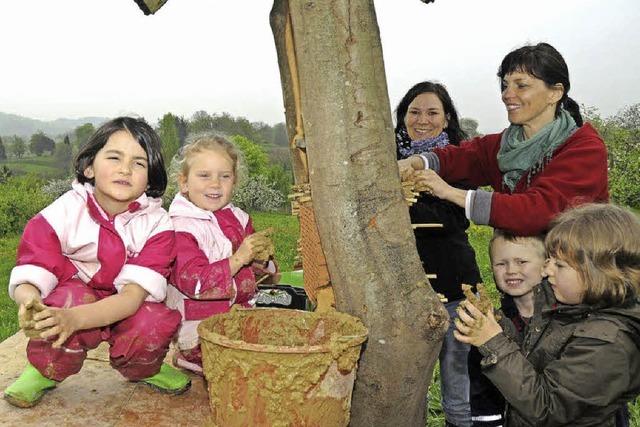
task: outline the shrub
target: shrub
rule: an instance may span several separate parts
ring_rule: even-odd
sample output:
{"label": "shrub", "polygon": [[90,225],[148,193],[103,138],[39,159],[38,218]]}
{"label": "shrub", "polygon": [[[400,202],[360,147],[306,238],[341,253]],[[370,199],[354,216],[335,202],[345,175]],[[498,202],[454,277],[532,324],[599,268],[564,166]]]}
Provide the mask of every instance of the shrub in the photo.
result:
{"label": "shrub", "polygon": [[0,184],[0,237],[12,234],[21,233],[27,221],[50,203],[54,199],[42,191],[43,181],[41,178],[31,175],[12,177],[8,178],[5,182]]}
{"label": "shrub", "polygon": [[66,178],[64,179],[53,179],[48,181],[42,188],[43,193],[47,196],[52,200],[56,199],[71,189],[71,184],[74,178]]}
{"label": "shrub", "polygon": [[275,183],[268,180],[268,178],[262,175],[257,175],[249,177],[236,189],[233,200],[235,204],[245,210],[252,211],[274,211],[279,209],[285,203],[285,196],[275,188]]}

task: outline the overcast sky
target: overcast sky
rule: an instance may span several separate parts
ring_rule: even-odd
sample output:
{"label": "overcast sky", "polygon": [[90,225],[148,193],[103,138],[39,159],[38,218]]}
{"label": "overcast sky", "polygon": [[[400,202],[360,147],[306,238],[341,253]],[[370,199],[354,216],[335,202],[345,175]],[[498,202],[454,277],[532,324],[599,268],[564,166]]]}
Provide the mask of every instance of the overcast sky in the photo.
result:
{"label": "overcast sky", "polygon": [[[62,117],[109,116],[134,112],[154,122],[166,112],[190,117],[195,111],[226,112],[271,124],[284,120],[283,105],[274,44],[268,21],[271,0],[171,0],[155,15],[145,17],[133,0],[0,0],[0,111],[48,120]],[[482,133],[498,131],[507,125],[504,108],[500,101],[496,70],[505,53],[528,42],[548,41],[563,54],[569,66],[572,87],[570,94],[578,103],[598,107],[605,117],[625,106],[640,102],[640,0],[442,0],[426,5],[417,0],[375,0],[382,41],[390,100],[393,109],[410,85],[429,78],[446,84],[462,116],[478,119]]]}

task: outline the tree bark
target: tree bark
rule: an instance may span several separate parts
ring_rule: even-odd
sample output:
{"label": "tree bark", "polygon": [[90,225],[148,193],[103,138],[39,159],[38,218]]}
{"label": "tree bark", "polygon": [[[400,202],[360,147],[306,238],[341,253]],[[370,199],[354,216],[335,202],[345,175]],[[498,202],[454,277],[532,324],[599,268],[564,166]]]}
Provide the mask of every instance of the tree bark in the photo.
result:
{"label": "tree bark", "polygon": [[[370,331],[362,356],[353,395],[351,426],[424,426],[428,385],[448,322],[446,311],[429,285],[417,253],[407,207],[402,195],[395,155],[394,140],[379,33],[372,0],[309,1],[289,2],[293,25],[313,206],[336,297],[337,309],[361,318]],[[280,9],[286,1],[276,0],[272,14]],[[287,90],[283,76],[283,92],[287,103]],[[274,30],[277,45],[279,34]]]}

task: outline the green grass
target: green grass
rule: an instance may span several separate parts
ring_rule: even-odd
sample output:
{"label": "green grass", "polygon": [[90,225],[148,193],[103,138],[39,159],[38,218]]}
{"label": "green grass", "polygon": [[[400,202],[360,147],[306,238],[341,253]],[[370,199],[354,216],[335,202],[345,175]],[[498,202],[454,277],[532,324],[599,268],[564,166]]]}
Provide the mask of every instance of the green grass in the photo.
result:
{"label": "green grass", "polygon": [[295,259],[297,252],[297,242],[299,234],[299,225],[297,217],[286,214],[278,213],[271,213],[255,212],[251,214],[254,227],[257,231],[272,227],[274,230],[273,236],[276,254],[275,258],[280,271],[289,271],[293,269]]}
{"label": "green grass", "polygon": [[14,175],[31,174],[38,175],[46,179],[61,178],[68,175],[69,171],[62,169],[53,156],[39,156],[35,157],[32,157],[7,161],[0,161],[0,167],[5,166],[11,170]]}
{"label": "green grass", "polygon": [[0,291],[0,342],[13,334],[18,330],[17,313],[17,307],[13,301],[9,298],[8,291],[8,283],[11,270],[15,264],[16,252],[19,241],[19,236],[4,237],[0,239],[0,283],[4,285]]}

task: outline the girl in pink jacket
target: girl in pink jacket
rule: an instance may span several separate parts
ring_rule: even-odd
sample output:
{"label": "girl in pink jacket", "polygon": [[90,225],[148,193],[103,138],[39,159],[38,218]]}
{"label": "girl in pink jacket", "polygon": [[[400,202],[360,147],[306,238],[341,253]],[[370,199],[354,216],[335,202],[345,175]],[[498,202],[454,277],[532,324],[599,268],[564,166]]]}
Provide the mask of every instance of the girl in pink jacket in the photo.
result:
{"label": "girl in pink jacket", "polygon": [[76,180],[71,189],[29,221],[19,244],[16,265],[10,276],[9,293],[19,306],[20,325],[30,338],[27,348],[28,364],[21,376],[5,390],[4,397],[9,403],[21,407],[33,407],[45,393],[67,377],[80,371],[89,349],[96,348],[103,340],[110,344],[110,364],[127,379],[146,383],[163,392],[177,394],[189,389],[190,379],[185,374],[162,362],[180,322],[180,314],[162,303],[166,295],[166,278],[175,255],[175,236],[170,219],[160,204],[167,182],[158,135],[144,121],[123,116],[107,122],[98,129],[79,152],[75,161]]}
{"label": "girl in pink jacket", "polygon": [[177,255],[168,290],[167,305],[180,311],[183,320],[177,338],[178,349],[173,364],[198,373],[202,373],[202,360],[197,327],[202,320],[212,315],[229,311],[232,305],[237,304],[246,307],[253,307],[256,291],[255,272],[275,274],[277,269],[271,260],[265,265],[255,262],[255,257],[270,243],[266,237],[255,234],[249,215],[230,203],[237,180],[238,152],[230,142],[220,136],[203,136],[184,146],[179,164],[178,181],[181,190],[175,197],[169,209],[169,214],[175,227]]}

